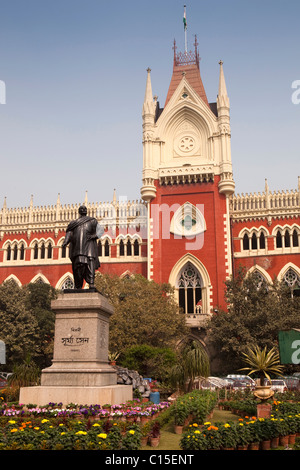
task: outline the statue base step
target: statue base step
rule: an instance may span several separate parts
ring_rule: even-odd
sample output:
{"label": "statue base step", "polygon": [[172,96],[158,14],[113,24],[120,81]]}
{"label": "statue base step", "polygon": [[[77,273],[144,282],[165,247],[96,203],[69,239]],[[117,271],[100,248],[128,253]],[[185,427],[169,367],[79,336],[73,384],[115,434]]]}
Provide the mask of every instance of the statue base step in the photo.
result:
{"label": "statue base step", "polygon": [[85,387],[81,386],[76,387],[58,386],[44,386],[22,387],[20,390],[19,403],[26,405],[30,404],[34,404],[40,407],[47,405],[50,403],[61,403],[65,406],[71,403],[74,403],[80,405],[100,405],[102,406],[106,404],[117,405],[133,399],[132,385],[110,385],[108,386],[97,387],[89,386]]}

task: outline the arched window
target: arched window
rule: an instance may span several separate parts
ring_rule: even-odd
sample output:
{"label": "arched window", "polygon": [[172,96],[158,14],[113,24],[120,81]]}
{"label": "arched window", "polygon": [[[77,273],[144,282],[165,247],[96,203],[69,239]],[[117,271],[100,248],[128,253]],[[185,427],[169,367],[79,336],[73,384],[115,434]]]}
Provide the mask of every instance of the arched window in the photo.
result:
{"label": "arched window", "polygon": [[282,236],[280,230],[278,230],[276,236],[276,248],[282,248]]}
{"label": "arched window", "polygon": [[257,238],[256,233],[254,233],[252,234],[251,243],[251,247],[254,251],[255,250],[258,248],[257,243]]}
{"label": "arched window", "polygon": [[268,285],[266,280],[264,276],[257,270],[256,269],[253,273],[253,277],[255,282],[257,286],[257,290],[259,290],[263,289],[267,291],[268,289]]}
{"label": "arched window", "polygon": [[66,254],[67,248],[66,246],[62,246],[61,249],[61,256],[62,258],[66,258]]}
{"label": "arched window", "polygon": [[202,287],[202,282],[201,277],[197,269],[189,262],[182,268],[179,274],[177,282],[177,286],[179,291],[179,304],[185,314],[190,314],[201,313]]}
{"label": "arched window", "polygon": [[25,256],[25,248],[23,242],[20,248],[20,260],[24,260]]}
{"label": "arched window", "polygon": [[13,260],[17,260],[18,255],[18,251],[17,244],[15,244],[13,250]]}
{"label": "arched window", "polygon": [[124,243],[122,239],[121,238],[119,245],[119,256],[124,256],[125,254]]}
{"label": "arched window", "polygon": [[139,243],[137,239],[135,239],[134,244],[134,256],[138,256],[140,255],[139,250],[140,252],[139,247]]}
{"label": "arched window", "polygon": [[41,249],[40,253],[41,259],[45,259],[45,244],[43,243],[42,242]]}
{"label": "arched window", "polygon": [[285,247],[290,247],[290,234],[288,230],[286,230],[284,236],[284,243]]}
{"label": "arched window", "polygon": [[39,244],[35,243],[34,248],[34,259],[38,259],[38,245]]}
{"label": "arched window", "polygon": [[11,260],[11,247],[12,246],[8,245],[7,250],[7,254],[6,258],[8,262],[9,261]]}
{"label": "arched window", "polygon": [[74,284],[73,280],[69,277],[67,277],[63,284],[61,288],[62,290],[69,289],[74,289]]}
{"label": "arched window", "polygon": [[249,237],[247,233],[245,233],[243,237],[243,250],[249,250]]}
{"label": "arched window", "polygon": [[98,257],[101,257],[102,255],[102,243],[100,239],[97,243],[97,251]]}
{"label": "arched window", "polygon": [[132,247],[130,239],[128,239],[126,246],[127,244],[127,256],[131,256],[132,254]]}
{"label": "arched window", "polygon": [[292,238],[292,242],[294,247],[298,247],[299,245],[298,234],[296,229],[293,230]]}
{"label": "arched window", "polygon": [[300,276],[291,268],[289,268],[287,272],[285,274],[283,278],[284,281],[290,289],[291,291],[291,295],[292,297],[296,296],[299,297],[300,295]]}
{"label": "arched window", "polygon": [[264,232],[261,232],[259,239],[260,250],[261,249],[265,249],[266,245],[265,240],[265,236]]}
{"label": "arched window", "polygon": [[52,258],[52,246],[50,242],[48,243],[47,252],[47,257],[48,259]]}
{"label": "arched window", "polygon": [[109,242],[107,238],[104,245],[104,255],[105,257],[109,257],[110,251]]}

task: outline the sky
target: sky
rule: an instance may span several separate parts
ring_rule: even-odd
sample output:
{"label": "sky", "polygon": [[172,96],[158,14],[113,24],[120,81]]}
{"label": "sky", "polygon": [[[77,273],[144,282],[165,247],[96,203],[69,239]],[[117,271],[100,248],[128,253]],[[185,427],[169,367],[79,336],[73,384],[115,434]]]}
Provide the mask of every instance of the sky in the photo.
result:
{"label": "sky", "polygon": [[[55,205],[58,193],[62,204],[82,203],[87,190],[89,202],[112,201],[114,188],[118,197],[139,201],[142,182],[142,110],[148,66],[151,70],[152,90],[163,107],[172,75],[174,38],[179,52],[184,50],[183,10],[184,2],[176,0],[127,1],[81,0],[0,0],[0,208],[6,196],[8,207],[27,207],[33,194],[34,206]],[[237,0],[191,0],[186,2],[188,50],[193,48],[195,34],[199,44],[201,74],[209,102],[216,102],[219,77],[219,61],[222,60],[231,108],[231,142],[233,169],[237,193],[263,192],[266,177],[271,191],[296,189],[298,185],[300,148],[299,143],[300,105],[295,84],[300,88],[300,0],[253,0],[249,2]]]}

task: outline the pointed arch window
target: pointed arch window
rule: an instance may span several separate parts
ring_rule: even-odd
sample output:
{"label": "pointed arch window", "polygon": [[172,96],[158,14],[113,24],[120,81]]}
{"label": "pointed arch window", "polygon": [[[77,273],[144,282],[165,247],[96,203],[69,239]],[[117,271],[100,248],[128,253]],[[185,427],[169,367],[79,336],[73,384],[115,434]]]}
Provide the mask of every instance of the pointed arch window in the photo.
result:
{"label": "pointed arch window", "polygon": [[43,243],[42,242],[40,254],[41,259],[45,259],[45,244]]}
{"label": "pointed arch window", "polygon": [[38,259],[38,245],[39,244],[35,243],[34,248],[34,259]]}
{"label": "pointed arch window", "polygon": [[290,247],[290,234],[288,230],[286,230],[284,236],[284,246],[286,247]]}
{"label": "pointed arch window", "polygon": [[276,236],[276,247],[278,248],[282,248],[282,235],[280,230],[278,230]]}
{"label": "pointed arch window", "polygon": [[299,245],[298,233],[296,229],[294,229],[293,232],[292,237],[292,241],[293,247],[298,247]]}
{"label": "pointed arch window", "polygon": [[263,275],[257,270],[256,269],[253,273],[253,277],[257,287],[257,290],[263,290],[268,291],[268,285],[267,281]]}
{"label": "pointed arch window", "polygon": [[185,314],[192,314],[201,313],[202,304],[201,306],[202,296],[202,280],[200,275],[197,269],[189,261],[182,269],[179,273],[177,283],[177,287],[179,291],[179,305],[182,309]]}
{"label": "pointed arch window", "polygon": [[259,239],[260,250],[261,249],[265,249],[266,245],[265,240],[265,236],[264,232],[261,232]]}
{"label": "pointed arch window", "polygon": [[18,254],[18,249],[17,244],[15,244],[13,250],[13,260],[17,260]]}
{"label": "pointed arch window", "polygon": [[105,257],[109,257],[110,253],[110,247],[108,239],[106,239],[104,246],[104,255]]}
{"label": "pointed arch window", "polygon": [[72,279],[69,277],[68,276],[62,285],[61,289],[63,290],[68,289],[74,289],[74,284],[73,279]]}
{"label": "pointed arch window", "polygon": [[243,237],[243,250],[249,250],[250,245],[249,244],[249,237],[247,233],[245,233]]}
{"label": "pointed arch window", "polygon": [[23,242],[20,248],[20,260],[24,260],[25,256],[25,248]]}
{"label": "pointed arch window", "polygon": [[139,256],[140,253],[138,252],[140,251],[139,248],[139,243],[137,239],[135,239],[134,244],[134,256]]}
{"label": "pointed arch window", "polygon": [[97,251],[98,257],[101,257],[102,255],[102,243],[100,239],[97,244]]}
{"label": "pointed arch window", "polygon": [[50,259],[52,258],[52,245],[49,241],[47,249],[47,258]]}
{"label": "pointed arch window", "polygon": [[11,245],[8,245],[7,250],[7,254],[6,258],[8,262],[9,261],[11,260]]}
{"label": "pointed arch window", "polygon": [[119,245],[119,256],[125,256],[125,253],[124,242],[121,238]]}
{"label": "pointed arch window", "polygon": [[131,256],[132,254],[132,248],[131,241],[129,238],[126,245],[127,251],[127,256]]}
{"label": "pointed arch window", "polygon": [[257,250],[258,246],[257,242],[257,238],[256,233],[253,233],[252,236],[251,240],[252,246],[251,246],[253,250]]}
{"label": "pointed arch window", "polygon": [[291,268],[289,268],[287,272],[285,274],[283,278],[284,281],[291,291],[291,296],[294,297],[299,297],[300,295],[300,276]]}

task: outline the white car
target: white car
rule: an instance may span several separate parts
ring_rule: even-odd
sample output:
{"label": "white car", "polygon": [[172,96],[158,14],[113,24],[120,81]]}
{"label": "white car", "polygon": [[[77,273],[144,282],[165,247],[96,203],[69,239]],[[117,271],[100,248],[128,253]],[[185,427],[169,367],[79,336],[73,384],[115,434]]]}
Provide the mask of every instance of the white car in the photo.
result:
{"label": "white car", "polygon": [[275,380],[271,380],[271,389],[275,391],[282,392],[286,391],[287,390],[287,386],[284,380],[278,379],[273,379]]}

